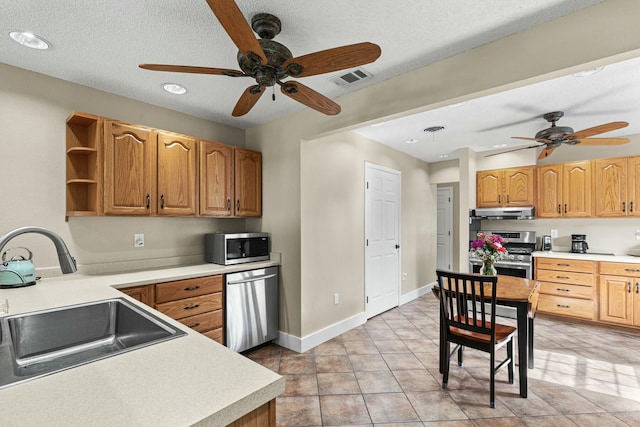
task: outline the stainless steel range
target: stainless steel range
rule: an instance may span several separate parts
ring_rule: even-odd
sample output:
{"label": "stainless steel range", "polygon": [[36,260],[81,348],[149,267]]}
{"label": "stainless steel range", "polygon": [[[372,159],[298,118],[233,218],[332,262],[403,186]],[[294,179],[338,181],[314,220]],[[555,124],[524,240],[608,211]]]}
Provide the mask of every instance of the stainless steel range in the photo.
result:
{"label": "stainless steel range", "polygon": [[[498,274],[525,278],[529,279],[533,279],[533,263],[531,254],[535,251],[536,241],[535,231],[479,231],[482,233],[489,234],[499,234],[507,241],[504,245],[509,254],[494,264]],[[470,267],[470,272],[479,273],[482,265],[482,261],[474,256],[476,254],[470,253],[469,259]]]}

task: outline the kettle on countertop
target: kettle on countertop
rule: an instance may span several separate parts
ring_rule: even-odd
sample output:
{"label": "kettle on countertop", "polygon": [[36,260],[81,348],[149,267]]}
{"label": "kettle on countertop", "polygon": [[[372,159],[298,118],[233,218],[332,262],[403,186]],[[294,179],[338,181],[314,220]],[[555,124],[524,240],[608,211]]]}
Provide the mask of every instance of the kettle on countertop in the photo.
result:
{"label": "kettle on countertop", "polygon": [[[28,248],[21,247],[7,249],[2,255],[2,264],[0,264],[0,288],[20,287],[34,285],[36,282],[35,267],[32,261],[32,253]],[[7,259],[10,253],[20,249],[25,250],[25,255],[14,255]]]}

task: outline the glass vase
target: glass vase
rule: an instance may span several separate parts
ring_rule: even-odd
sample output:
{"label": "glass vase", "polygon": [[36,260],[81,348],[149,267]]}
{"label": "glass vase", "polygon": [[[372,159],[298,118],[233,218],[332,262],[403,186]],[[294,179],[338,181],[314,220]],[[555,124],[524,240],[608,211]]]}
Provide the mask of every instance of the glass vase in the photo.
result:
{"label": "glass vase", "polygon": [[483,275],[491,276],[495,276],[497,275],[497,271],[494,265],[494,261],[492,260],[483,260],[483,264],[480,273]]}

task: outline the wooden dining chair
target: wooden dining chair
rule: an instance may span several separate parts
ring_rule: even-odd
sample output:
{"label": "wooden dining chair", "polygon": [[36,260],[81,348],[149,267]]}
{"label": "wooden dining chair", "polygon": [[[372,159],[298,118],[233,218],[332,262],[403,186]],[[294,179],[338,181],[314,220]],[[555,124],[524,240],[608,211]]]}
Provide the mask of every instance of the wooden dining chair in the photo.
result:
{"label": "wooden dining chair", "polygon": [[[450,360],[454,354],[458,352],[458,364],[462,367],[463,348],[468,347],[490,353],[490,407],[495,408],[495,373],[506,365],[508,369],[508,380],[511,385],[514,381],[513,340],[516,331],[515,327],[496,323],[495,318],[497,277],[436,270],[440,292],[441,320],[441,344],[445,348],[440,350],[444,358],[442,389],[446,389],[449,376]],[[507,357],[496,366],[496,351],[506,344]],[[455,348],[451,351],[451,343],[456,344]]]}

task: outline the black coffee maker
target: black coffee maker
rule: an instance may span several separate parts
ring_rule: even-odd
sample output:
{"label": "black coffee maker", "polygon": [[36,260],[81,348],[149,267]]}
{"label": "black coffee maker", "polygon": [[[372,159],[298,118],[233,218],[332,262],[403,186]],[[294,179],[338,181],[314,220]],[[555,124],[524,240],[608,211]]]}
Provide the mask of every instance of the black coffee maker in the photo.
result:
{"label": "black coffee maker", "polygon": [[571,251],[573,253],[586,253],[589,247],[586,241],[586,235],[582,234],[572,234],[571,237],[572,238]]}

